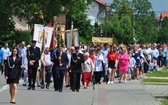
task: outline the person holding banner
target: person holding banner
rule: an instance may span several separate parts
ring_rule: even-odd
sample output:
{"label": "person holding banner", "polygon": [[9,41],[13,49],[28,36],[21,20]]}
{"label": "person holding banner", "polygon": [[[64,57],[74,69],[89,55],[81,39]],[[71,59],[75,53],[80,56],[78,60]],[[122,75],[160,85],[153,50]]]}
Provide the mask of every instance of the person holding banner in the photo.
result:
{"label": "person holding banner", "polygon": [[58,47],[57,52],[56,52],[53,60],[54,64],[53,74],[54,80],[54,85],[55,91],[63,92],[62,91],[63,85],[63,81],[66,69],[67,69],[68,61],[69,63],[68,57],[66,53],[62,51],[62,49],[63,51],[62,46],[58,45]]}
{"label": "person holding banner", "polygon": [[40,48],[36,46],[36,42],[38,41],[32,40],[32,43],[30,48],[28,49],[27,50],[28,67],[28,79],[29,85],[28,86],[28,90],[33,89],[31,90],[35,90],[35,85],[36,77],[37,69],[39,65],[39,61],[41,56],[39,55],[41,55],[40,52]]}
{"label": "person holding banner", "polygon": [[72,78],[71,79],[73,80],[72,85],[72,90],[74,93],[75,89],[78,93],[79,92],[80,86],[80,80],[82,69],[81,64],[82,66],[82,62],[83,64],[85,60],[84,61],[83,54],[79,53],[79,46],[78,46],[74,48],[76,49],[75,50],[72,54],[71,59],[70,70],[69,70],[72,74]]}

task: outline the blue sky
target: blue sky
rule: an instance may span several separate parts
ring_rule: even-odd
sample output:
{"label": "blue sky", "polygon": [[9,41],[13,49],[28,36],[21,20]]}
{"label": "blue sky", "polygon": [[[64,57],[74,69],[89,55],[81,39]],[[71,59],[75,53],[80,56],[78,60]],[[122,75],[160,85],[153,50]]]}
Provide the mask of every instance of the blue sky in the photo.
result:
{"label": "blue sky", "polygon": [[[168,0],[149,0],[152,4],[153,9],[155,12],[158,17],[162,11],[168,11]],[[113,0],[102,0],[105,2],[109,4],[112,3]]]}

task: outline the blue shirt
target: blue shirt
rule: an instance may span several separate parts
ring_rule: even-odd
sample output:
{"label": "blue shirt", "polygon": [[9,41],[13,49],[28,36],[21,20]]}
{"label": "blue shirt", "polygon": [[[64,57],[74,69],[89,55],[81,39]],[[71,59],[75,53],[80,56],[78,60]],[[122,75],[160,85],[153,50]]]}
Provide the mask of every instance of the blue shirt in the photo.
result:
{"label": "blue shirt", "polygon": [[3,55],[5,61],[6,59],[7,61],[7,57],[10,56],[10,49],[8,48],[2,47],[1,50],[3,51],[4,57]]}
{"label": "blue shirt", "polygon": [[2,63],[2,59],[4,54],[2,50],[0,50],[0,63]]}
{"label": "blue shirt", "polygon": [[166,57],[167,55],[167,51],[166,47],[163,51],[163,57]]}
{"label": "blue shirt", "polygon": [[108,50],[103,48],[101,51],[101,55],[103,56],[104,62],[107,62],[107,58]]}
{"label": "blue shirt", "polygon": [[19,47],[18,51],[19,51],[18,55],[20,56],[18,57],[24,57],[24,53],[26,52],[27,48],[25,47]]}

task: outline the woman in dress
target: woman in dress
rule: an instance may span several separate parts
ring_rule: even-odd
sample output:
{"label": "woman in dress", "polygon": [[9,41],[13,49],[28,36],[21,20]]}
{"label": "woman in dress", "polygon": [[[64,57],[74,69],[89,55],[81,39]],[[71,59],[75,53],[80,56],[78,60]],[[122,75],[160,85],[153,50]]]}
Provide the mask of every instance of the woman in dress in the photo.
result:
{"label": "woman in dress", "polygon": [[113,84],[114,83],[115,71],[116,68],[118,64],[118,53],[117,55],[116,50],[113,46],[112,48],[111,46],[110,51],[107,55],[108,65],[108,83],[106,84]]}
{"label": "woman in dress", "polygon": [[94,65],[92,61],[89,57],[89,53],[87,51],[84,55],[84,59],[85,59],[84,63],[82,65],[82,78],[84,85],[84,89],[86,89],[91,79],[91,75],[94,69]]}
{"label": "woman in dress", "polygon": [[119,83],[122,83],[123,78],[125,83],[126,83],[126,79],[128,70],[129,60],[129,55],[127,53],[127,49],[125,45],[121,44],[120,47],[119,52],[120,50],[119,59],[119,74],[120,76]]}
{"label": "woman in dress", "polygon": [[13,104],[14,104],[16,103],[15,98],[16,100],[17,86],[18,82],[19,84],[19,80],[21,76],[21,60],[18,55],[18,51],[15,47],[12,51],[11,57],[10,55],[7,59],[7,64],[6,68],[7,66],[5,73],[5,77],[7,81],[7,84],[9,84],[9,90],[11,98],[10,102]]}

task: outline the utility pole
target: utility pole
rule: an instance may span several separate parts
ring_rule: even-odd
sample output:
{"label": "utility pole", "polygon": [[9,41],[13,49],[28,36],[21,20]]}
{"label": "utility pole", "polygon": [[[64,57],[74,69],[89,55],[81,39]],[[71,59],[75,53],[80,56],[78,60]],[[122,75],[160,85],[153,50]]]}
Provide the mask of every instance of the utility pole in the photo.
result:
{"label": "utility pole", "polygon": [[133,19],[134,21],[133,12],[132,10],[131,12],[131,39],[132,41],[134,37],[133,33],[134,25]]}
{"label": "utility pole", "polygon": [[107,7],[105,3],[105,37],[107,37]]}

